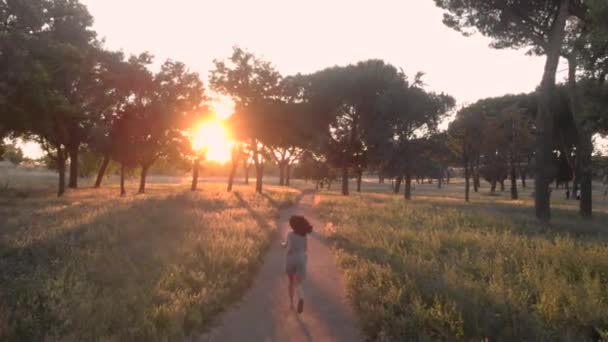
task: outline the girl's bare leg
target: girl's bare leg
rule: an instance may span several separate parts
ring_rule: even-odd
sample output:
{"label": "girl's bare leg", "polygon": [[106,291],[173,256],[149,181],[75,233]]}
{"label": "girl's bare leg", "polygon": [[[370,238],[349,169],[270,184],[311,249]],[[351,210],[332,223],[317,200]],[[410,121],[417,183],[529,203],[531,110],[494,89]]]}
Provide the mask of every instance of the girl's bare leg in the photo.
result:
{"label": "girl's bare leg", "polygon": [[297,291],[298,299],[303,299],[303,294],[302,283],[300,279],[296,276],[294,274],[294,286],[296,293]]}
{"label": "girl's bare leg", "polygon": [[298,305],[297,309],[298,313],[302,313],[303,309],[303,291],[301,281],[297,276],[294,276],[294,286],[297,292],[298,296]]}
{"label": "girl's bare leg", "polygon": [[295,286],[295,275],[288,275],[289,281],[288,290],[290,301],[290,308],[292,308],[293,310],[294,305],[293,301]]}

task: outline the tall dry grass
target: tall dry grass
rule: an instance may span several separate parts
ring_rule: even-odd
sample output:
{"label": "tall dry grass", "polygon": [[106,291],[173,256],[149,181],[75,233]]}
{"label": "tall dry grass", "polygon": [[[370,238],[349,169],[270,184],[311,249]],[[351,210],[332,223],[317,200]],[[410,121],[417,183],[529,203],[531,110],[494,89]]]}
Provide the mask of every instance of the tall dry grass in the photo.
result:
{"label": "tall dry grass", "polygon": [[119,198],[115,187],[97,190],[89,189],[70,192],[63,198],[57,198],[47,191],[4,191],[0,197],[0,340],[52,340],[83,341],[100,340],[127,341],[182,340],[204,327],[216,313],[238,297],[249,285],[274,232],[273,221],[279,207],[293,203],[299,191],[267,186],[265,196],[256,195],[251,187],[235,186],[235,193],[226,193],[224,184],[203,183],[199,192],[192,193],[174,185],[150,185],[147,195]]}

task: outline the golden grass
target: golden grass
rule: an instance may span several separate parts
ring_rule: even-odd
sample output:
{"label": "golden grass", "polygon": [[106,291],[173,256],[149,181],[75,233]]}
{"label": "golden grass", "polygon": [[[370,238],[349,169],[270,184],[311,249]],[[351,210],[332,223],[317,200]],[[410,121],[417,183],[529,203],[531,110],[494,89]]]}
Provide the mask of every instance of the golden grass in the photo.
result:
{"label": "golden grass", "polygon": [[121,340],[182,340],[204,328],[212,317],[237,298],[248,286],[275,231],[273,223],[278,207],[293,203],[300,192],[294,190],[267,186],[264,195],[255,195],[253,187],[235,186],[235,193],[226,193],[224,184],[202,183],[198,192],[186,191],[184,186],[150,184],[146,195],[119,197],[117,187],[71,191],[64,198],[57,198],[47,191],[35,192],[4,191],[0,197],[0,340]]}
{"label": "golden grass", "polygon": [[[504,195],[487,196],[483,193],[475,194],[471,204],[456,200],[461,190],[454,185],[440,191],[431,185],[419,185],[412,202],[405,202],[401,196],[371,192],[344,197],[334,193],[322,193],[319,206],[326,221],[332,226],[330,239],[347,280],[347,287],[368,338],[381,341],[414,340],[508,341],[517,340],[542,341],[586,341],[608,334],[608,219],[601,202],[596,203],[596,217],[589,222],[577,218],[574,201],[561,201],[562,208],[554,211],[554,221],[551,227],[540,227],[532,217],[531,199],[526,198],[516,203],[505,200]],[[367,187],[377,190],[381,189],[376,185]]]}

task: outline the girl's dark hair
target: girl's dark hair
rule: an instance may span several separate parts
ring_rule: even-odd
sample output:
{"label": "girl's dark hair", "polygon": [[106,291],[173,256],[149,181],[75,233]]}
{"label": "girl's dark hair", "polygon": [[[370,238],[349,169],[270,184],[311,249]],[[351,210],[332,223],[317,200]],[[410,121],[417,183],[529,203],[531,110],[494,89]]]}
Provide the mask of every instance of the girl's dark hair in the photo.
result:
{"label": "girl's dark hair", "polygon": [[302,236],[306,236],[306,235],[311,233],[313,228],[312,226],[306,218],[302,216],[295,215],[290,217],[289,223],[293,231],[297,234]]}

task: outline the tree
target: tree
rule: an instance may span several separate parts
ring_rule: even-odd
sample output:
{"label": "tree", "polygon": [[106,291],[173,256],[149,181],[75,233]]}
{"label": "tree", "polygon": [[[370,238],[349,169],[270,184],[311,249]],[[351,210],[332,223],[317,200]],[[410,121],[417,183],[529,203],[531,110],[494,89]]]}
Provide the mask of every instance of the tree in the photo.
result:
{"label": "tree", "polygon": [[266,114],[267,120],[263,130],[262,140],[267,150],[267,154],[275,161],[279,169],[279,185],[289,185],[292,166],[297,162],[307,147],[309,147],[315,134],[310,123],[310,119],[307,106],[304,102],[302,84],[304,80],[301,75],[285,77],[280,84],[280,97],[275,100],[269,101],[262,109]]}
{"label": "tree", "polygon": [[[3,125],[17,135],[29,136],[37,140],[46,151],[56,159],[59,174],[58,195],[61,196],[65,190],[65,169],[69,151],[73,149],[81,124],[87,114],[83,109],[86,105],[86,96],[87,88],[84,81],[91,72],[96,53],[99,48],[95,33],[91,30],[92,19],[85,6],[76,1],[54,0],[56,1],[6,2],[2,12],[1,43],[3,47],[0,59],[2,70],[11,70],[2,74],[0,84],[7,90],[3,96],[1,112],[8,115],[2,115]],[[71,162],[77,169],[77,163]]]}
{"label": "tree", "polygon": [[202,107],[204,96],[203,85],[197,73],[189,72],[183,63],[168,60],[161,66],[161,70],[155,75],[148,87],[143,87],[140,92],[136,92],[133,101],[125,110],[134,122],[130,133],[136,148],[135,158],[141,169],[139,193],[145,193],[146,178],[149,169],[158,159],[179,155],[190,150],[190,137],[185,133],[205,112]]}
{"label": "tree", "polygon": [[465,180],[465,201],[469,203],[470,195],[470,181],[472,174],[472,170],[475,160],[479,160],[480,148],[482,146],[481,135],[478,133],[483,131],[483,122],[476,114],[475,109],[469,106],[462,109],[457,113],[456,118],[449,126],[448,130],[450,138],[450,145],[454,152],[460,156],[464,170]]}
{"label": "tree", "polygon": [[[232,116],[233,132],[238,139],[248,144],[256,171],[256,192],[261,193],[264,169],[264,149],[262,139],[267,113],[262,110],[269,100],[276,99],[280,91],[279,87],[281,76],[270,63],[259,58],[247,51],[235,46],[232,55],[226,60],[214,60],[215,69],[211,71],[210,80],[211,89],[219,93],[231,97],[235,104],[235,112]],[[229,183],[233,182],[229,178]]]}
{"label": "tree", "polygon": [[378,106],[382,97],[394,84],[402,82],[402,76],[395,67],[380,60],[368,60],[344,67],[334,67],[325,69],[309,76],[305,93],[311,113],[316,113],[309,116],[325,142],[321,144],[328,161],[341,169],[343,195],[349,195],[348,176],[353,168],[359,179],[366,165],[366,151],[369,147],[368,140],[372,130],[381,129],[377,124]]}
{"label": "tree", "polygon": [[508,2],[500,0],[473,0],[469,1],[453,0],[435,0],[436,5],[448,11],[444,15],[444,24],[467,35],[473,34],[474,29],[493,39],[491,46],[495,48],[519,48],[528,47],[530,53],[546,55],[545,67],[539,90],[538,112],[536,122],[537,138],[535,185],[535,206],[536,216],[542,221],[548,221],[550,217],[550,201],[549,182],[550,176],[547,171],[552,159],[553,118],[552,102],[555,91],[556,73],[566,33],[565,31],[567,19],[581,12],[583,6],[580,0],[553,0],[537,1],[517,0]]}
{"label": "tree", "polygon": [[529,164],[532,154],[533,120],[535,112],[535,95],[522,94],[483,99],[458,111],[454,124],[450,126],[450,134],[452,138],[451,148],[469,161],[464,165],[466,174],[479,167],[478,173],[490,183],[492,192],[496,191],[496,185],[500,184],[503,190],[506,178],[511,179],[511,199],[517,199],[518,195],[516,180],[519,173]]}
{"label": "tree", "polygon": [[126,61],[123,53],[106,53],[106,62],[102,64],[103,68],[100,73],[101,81],[104,85],[106,103],[105,108],[91,130],[87,143],[92,150],[103,158],[98,170],[94,187],[99,188],[112,158],[115,157],[113,152],[118,153],[118,159],[122,159],[121,148],[132,149],[133,145],[123,145],[127,143],[112,134],[118,132],[115,127],[127,115],[126,109],[135,98],[136,93],[143,91],[142,88],[149,87],[152,81],[152,77],[147,67],[152,63],[153,57],[147,53],[130,56]]}
{"label": "tree", "polygon": [[583,68],[587,68],[587,78],[585,86],[588,90],[592,88],[602,89],[608,70],[608,25],[605,19],[608,15],[608,4],[604,1],[588,1],[574,20],[569,24],[566,39],[566,46],[562,51],[562,55],[567,59],[569,67],[567,86],[571,114],[577,133],[575,174],[580,176],[575,181],[576,187],[580,180],[581,191],[579,213],[583,218],[590,218],[592,214],[592,160],[593,144],[592,137],[596,128],[596,122],[593,118],[595,113],[585,110],[584,100],[592,103],[594,99],[584,99],[581,89],[577,84],[577,74],[582,63]]}
{"label": "tree", "polygon": [[[397,177],[397,185],[395,189],[397,193],[403,178],[405,181],[404,199],[411,200],[411,179],[416,171],[414,165],[421,165],[426,151],[430,146],[426,140],[436,132],[438,124],[455,104],[455,100],[449,95],[428,92],[423,89],[422,73],[418,73],[411,84],[404,74],[400,72],[400,81],[393,83],[389,91],[384,94],[378,104],[378,115],[375,121],[373,128],[368,130],[368,143],[370,147],[370,156],[382,160],[387,160],[390,167],[390,173]],[[419,167],[418,174],[424,172]]]}

